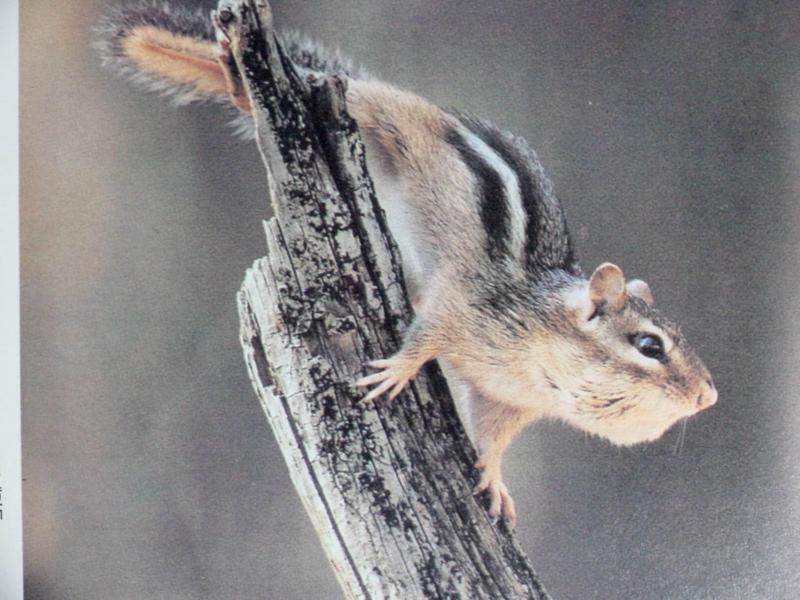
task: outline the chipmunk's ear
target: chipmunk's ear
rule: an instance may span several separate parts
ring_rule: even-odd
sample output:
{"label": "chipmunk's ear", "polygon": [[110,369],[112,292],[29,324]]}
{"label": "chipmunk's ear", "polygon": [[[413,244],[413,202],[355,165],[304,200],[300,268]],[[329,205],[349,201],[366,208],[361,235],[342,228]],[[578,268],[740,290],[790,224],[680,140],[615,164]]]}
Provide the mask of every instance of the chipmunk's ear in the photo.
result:
{"label": "chipmunk's ear", "polygon": [[651,289],[647,283],[639,279],[635,279],[628,282],[626,286],[627,293],[632,296],[639,298],[651,307],[654,303],[654,298]]}
{"label": "chipmunk's ear", "polygon": [[627,293],[623,271],[616,265],[611,263],[603,263],[595,270],[590,279],[589,286],[589,297],[593,305],[598,308],[604,308],[613,311],[618,311],[623,307],[627,299]]}

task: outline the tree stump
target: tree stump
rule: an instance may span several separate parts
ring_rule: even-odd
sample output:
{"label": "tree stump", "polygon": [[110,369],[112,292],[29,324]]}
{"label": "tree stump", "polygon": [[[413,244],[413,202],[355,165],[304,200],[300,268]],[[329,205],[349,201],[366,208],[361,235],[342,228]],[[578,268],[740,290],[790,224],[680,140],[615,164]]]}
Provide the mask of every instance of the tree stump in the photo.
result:
{"label": "tree stump", "polygon": [[269,197],[277,216],[265,224],[267,254],[249,269],[238,297],[242,342],[249,375],[286,460],[292,478],[347,598],[544,598],[548,597],[513,535],[503,523],[495,523],[471,491],[477,479],[476,456],[460,422],[438,366],[429,364],[394,402],[365,403],[352,383],[363,373],[363,362],[392,355],[401,342],[400,334],[411,318],[397,251],[375,198],[356,124],[346,113],[344,77],[300,77],[275,36],[269,4],[260,0],[222,0],[219,5],[238,68],[250,96],[259,146],[268,174]]}

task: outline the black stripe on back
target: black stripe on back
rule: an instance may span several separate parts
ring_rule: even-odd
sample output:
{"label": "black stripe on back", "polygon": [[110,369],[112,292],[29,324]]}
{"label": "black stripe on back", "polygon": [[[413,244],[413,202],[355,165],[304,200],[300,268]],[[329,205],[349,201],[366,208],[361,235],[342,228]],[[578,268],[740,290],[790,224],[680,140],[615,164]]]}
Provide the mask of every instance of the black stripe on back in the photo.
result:
{"label": "black stripe on back", "polygon": [[472,148],[456,128],[450,128],[446,135],[446,141],[458,151],[464,162],[472,172],[475,177],[479,195],[479,210],[481,219],[486,235],[486,246],[489,257],[493,260],[499,260],[508,255],[509,250],[508,246],[510,231],[510,213],[504,184],[500,175],[477,151]]}
{"label": "black stripe on back", "polygon": [[516,175],[518,181],[522,205],[527,217],[524,252],[527,270],[535,271],[541,268],[562,268],[571,272],[579,271],[571,238],[560,205],[552,192],[550,183],[533,151],[521,140],[499,130],[490,124],[462,114],[457,114],[460,121],[501,157]]}
{"label": "black stripe on back", "polygon": [[540,223],[539,207],[541,203],[539,191],[532,176],[530,168],[515,149],[510,146],[499,131],[485,127],[476,127],[474,132],[505,161],[517,176],[522,205],[527,216],[525,253],[525,257],[533,257],[536,253]]}

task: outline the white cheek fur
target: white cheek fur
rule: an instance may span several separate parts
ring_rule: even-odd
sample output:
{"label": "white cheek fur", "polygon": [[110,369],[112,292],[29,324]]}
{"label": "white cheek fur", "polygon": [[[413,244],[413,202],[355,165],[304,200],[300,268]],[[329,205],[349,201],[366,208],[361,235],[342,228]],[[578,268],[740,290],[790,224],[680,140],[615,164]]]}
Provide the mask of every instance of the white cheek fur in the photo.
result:
{"label": "white cheek fur", "polygon": [[578,329],[585,331],[595,331],[599,325],[599,320],[595,319],[589,320],[595,309],[594,305],[589,298],[588,289],[588,281],[566,291],[563,295],[563,304],[567,312],[571,314]]}

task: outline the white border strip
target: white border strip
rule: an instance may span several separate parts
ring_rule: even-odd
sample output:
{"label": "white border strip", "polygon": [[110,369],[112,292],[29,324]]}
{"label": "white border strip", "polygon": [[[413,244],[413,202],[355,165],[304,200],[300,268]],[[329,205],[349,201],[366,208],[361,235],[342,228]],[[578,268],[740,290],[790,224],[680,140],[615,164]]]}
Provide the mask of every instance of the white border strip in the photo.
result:
{"label": "white border strip", "polygon": [[0,1],[0,71],[4,76],[4,82],[0,89],[0,121],[4,132],[0,139],[0,512],[0,599],[15,600],[23,598],[21,454],[20,370],[19,189],[19,10],[17,1]]}

